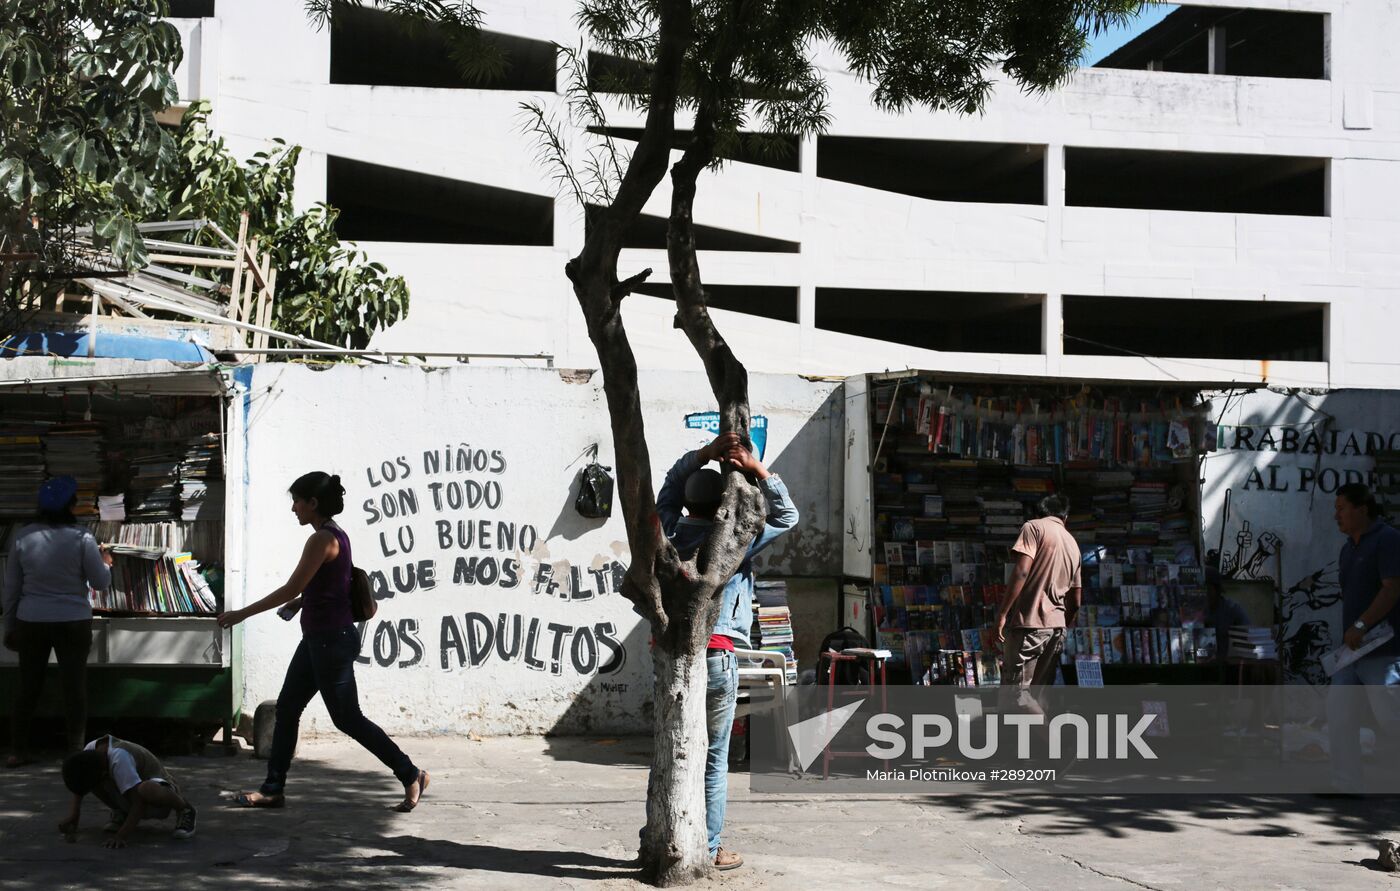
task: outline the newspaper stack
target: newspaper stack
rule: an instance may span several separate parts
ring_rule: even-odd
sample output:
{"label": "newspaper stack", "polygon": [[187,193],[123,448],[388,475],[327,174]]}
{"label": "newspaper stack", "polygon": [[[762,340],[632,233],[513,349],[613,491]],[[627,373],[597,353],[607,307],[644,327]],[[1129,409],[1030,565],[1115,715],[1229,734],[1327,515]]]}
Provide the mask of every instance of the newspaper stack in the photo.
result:
{"label": "newspaper stack", "polygon": [[71,476],[77,481],[77,503],[72,513],[79,518],[91,518],[98,514],[97,497],[102,484],[102,426],[92,422],[54,424],[45,435],[45,456],[47,473],[50,477]]}

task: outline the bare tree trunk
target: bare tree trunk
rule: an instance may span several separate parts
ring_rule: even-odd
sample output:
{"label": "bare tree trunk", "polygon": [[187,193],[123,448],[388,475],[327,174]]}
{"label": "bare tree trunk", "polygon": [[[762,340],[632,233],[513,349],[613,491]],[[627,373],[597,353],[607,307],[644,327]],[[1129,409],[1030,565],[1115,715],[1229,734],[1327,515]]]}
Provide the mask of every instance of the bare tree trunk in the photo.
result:
{"label": "bare tree trunk", "polygon": [[709,871],[709,866],[704,780],[708,742],[706,712],[707,669],[704,653],[671,653],[658,648],[654,652],[655,684],[654,749],[647,804],[648,821],[643,843],[642,860],[652,880],[661,887],[689,884]]}
{"label": "bare tree trunk", "polygon": [[[682,60],[691,40],[691,0],[663,0],[659,5],[659,42],[646,124],[612,203],[602,210],[580,253],[565,266],[598,353],[612,429],[618,474],[618,500],[626,525],[631,561],[621,592],[648,621],[653,635],[655,738],[640,862],[648,878],[661,886],[688,884],[709,871],[704,784],[707,745],[705,647],[719,611],[721,593],[763,524],[765,507],[760,492],[737,471],[728,473],[723,498],[708,535],[696,553],[682,560],[657,516],[634,357],[621,318],[621,302],[651,270],[619,282],[617,266],[622,240],[667,170]],[[702,360],[721,414],[721,431],[748,434],[747,374],[715,329],[704,307],[690,215],[697,175],[713,159],[713,106],[701,110],[706,136],[693,146],[673,178],[683,196],[679,208],[673,205],[668,244],[679,321]],[[733,52],[726,46],[724,65],[732,70]]]}

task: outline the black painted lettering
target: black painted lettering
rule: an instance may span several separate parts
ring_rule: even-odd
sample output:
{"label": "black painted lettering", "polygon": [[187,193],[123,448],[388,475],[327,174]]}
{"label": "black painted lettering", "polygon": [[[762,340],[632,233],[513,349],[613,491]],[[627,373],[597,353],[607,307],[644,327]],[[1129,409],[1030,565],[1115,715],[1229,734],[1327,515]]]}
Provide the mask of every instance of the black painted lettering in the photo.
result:
{"label": "black painted lettering", "polygon": [[1238,450],[1242,449],[1249,450],[1253,450],[1252,440],[1255,432],[1251,427],[1243,426],[1235,427],[1235,432],[1234,443],[1231,449]]}
{"label": "black painted lettering", "polygon": [[1281,429],[1281,440],[1280,449],[1282,452],[1291,454],[1298,452],[1299,438],[1299,432],[1297,428],[1291,427]]}
{"label": "black painted lettering", "polygon": [[455,559],[453,578],[453,584],[473,584],[475,577],[477,557],[468,558],[460,556]]}
{"label": "black painted lettering", "polygon": [[447,615],[442,618],[440,634],[441,667],[444,671],[450,669],[449,653],[455,653],[458,667],[466,666],[466,650],[462,642],[460,630],[453,616]]}
{"label": "black painted lettering", "polygon": [[382,570],[376,570],[368,573],[372,593],[375,600],[384,600],[392,597],[393,593],[390,589],[387,578]]}
{"label": "black painted lettering", "polygon": [[532,670],[539,671],[545,670],[545,663],[538,657],[537,650],[539,642],[540,621],[539,617],[532,617],[530,622],[525,645],[524,660],[525,665]]}
{"label": "black painted lettering", "polygon": [[491,453],[492,462],[490,472],[494,474],[498,474],[503,473],[506,467],[506,462],[501,450],[493,450]]}
{"label": "black painted lettering", "polygon": [[378,522],[383,518],[374,505],[373,499],[366,499],[363,503],[362,507],[368,518],[366,522],[367,525],[372,525]]}
{"label": "black painted lettering", "polygon": [[533,584],[533,590],[536,595],[543,594],[547,596],[555,596],[559,586],[553,581],[554,570],[551,564],[541,562],[537,568]]}
{"label": "black painted lettering", "polygon": [[523,552],[528,553],[532,552],[538,540],[538,533],[532,525],[525,525],[521,527],[519,535],[520,549]]}
{"label": "black painted lettering", "polygon": [[434,561],[430,559],[419,560],[417,571],[419,587],[424,590],[430,590],[434,588],[436,584],[435,574],[436,570],[436,566]]}
{"label": "black painted lettering", "polygon": [[1244,491],[1248,491],[1256,489],[1261,489],[1265,487],[1260,468],[1251,468],[1248,473],[1247,478],[1243,487]]}
{"label": "black painted lettering", "polygon": [[493,585],[499,579],[499,567],[495,557],[482,557],[477,566],[477,583],[484,585]]}
{"label": "black painted lettering", "polygon": [[1317,484],[1319,489],[1325,493],[1332,495],[1341,484],[1341,476],[1335,468],[1324,468],[1317,474]]}
{"label": "black painted lettering", "polygon": [[394,587],[398,593],[411,593],[417,586],[417,581],[415,567],[413,563],[393,566],[392,575]]}
{"label": "black painted lettering", "polygon": [[600,622],[593,626],[594,635],[600,647],[600,654],[602,649],[607,649],[611,655],[598,669],[599,674],[609,674],[619,672],[626,663],[626,652],[624,646],[616,637],[616,630],[612,622]]}
{"label": "black painted lettering", "polygon": [[608,584],[610,573],[608,569],[590,569],[589,572],[593,577],[595,589],[599,596],[609,593]]}
{"label": "black painted lettering", "polygon": [[1304,439],[1299,451],[1302,454],[1320,454],[1322,450],[1322,441],[1315,430],[1310,430]]}
{"label": "black painted lettering", "polygon": [[438,540],[438,545],[440,550],[445,550],[451,548],[453,544],[452,525],[449,521],[443,520],[437,520],[434,525]]}
{"label": "black painted lettering", "polygon": [[1365,434],[1365,454],[1372,456],[1386,448],[1386,438],[1381,434],[1377,432],[1369,432]]}
{"label": "black painted lettering", "polygon": [[[498,616],[496,631],[496,650],[502,661],[513,661],[520,653],[522,642],[522,618],[518,614],[509,616],[503,613]],[[508,644],[506,629],[508,618],[510,622],[511,631]]]}
{"label": "black painted lettering", "polygon": [[585,569],[573,565],[570,569],[571,594],[570,599],[576,601],[586,601],[594,598],[595,593],[588,585],[584,578]]}
{"label": "black painted lettering", "polygon": [[1310,491],[1315,481],[1315,470],[1310,467],[1300,467],[1297,491],[1304,493]]}
{"label": "black painted lettering", "polygon": [[1269,491],[1282,492],[1288,491],[1288,486],[1287,482],[1280,482],[1278,478],[1279,467],[1270,465],[1269,469],[1269,480],[1268,487]]}
{"label": "black painted lettering", "polygon": [[396,630],[392,622],[385,620],[378,624],[374,637],[374,658],[380,667],[388,667],[398,660],[400,644]]}
{"label": "black painted lettering", "polygon": [[514,523],[497,522],[495,536],[497,544],[497,549],[503,551],[510,551],[514,550],[516,534],[516,528]]}
{"label": "black painted lettering", "polygon": [[367,665],[373,664],[370,657],[363,654],[364,646],[368,625],[367,623],[359,623],[357,628],[360,640],[360,645],[355,658],[355,662],[360,664]]}
{"label": "black painted lettering", "polygon": [[420,663],[424,655],[425,650],[421,642],[418,638],[418,627],[417,620],[413,618],[403,618],[399,620],[397,631],[399,639],[403,648],[412,652],[412,656],[397,663],[400,669],[414,666]]}
{"label": "black painted lettering", "polygon": [[1361,450],[1360,445],[1355,434],[1350,432],[1347,437],[1346,443],[1342,446],[1341,453],[1343,456],[1352,455],[1361,455]]}
{"label": "black painted lettering", "polygon": [[574,670],[581,675],[591,674],[597,666],[598,650],[590,629],[587,625],[576,629],[572,639],[571,652],[571,659]]}
{"label": "black painted lettering", "polygon": [[425,450],[422,454],[424,475],[434,475],[440,472],[441,468],[441,456],[434,450]]}
{"label": "black painted lettering", "polygon": [[484,520],[477,521],[477,537],[479,544],[480,550],[491,550],[492,546],[491,525],[490,521]]}
{"label": "black painted lettering", "polygon": [[1265,427],[1261,435],[1256,450],[1261,451],[1267,449],[1271,451],[1277,451],[1277,445],[1272,432],[1272,428]]}
{"label": "black painted lettering", "polygon": [[444,484],[440,482],[430,482],[427,487],[433,502],[434,510],[439,511],[443,511],[443,504],[442,489]]}
{"label": "black painted lettering", "polygon": [[555,675],[561,675],[563,671],[565,642],[573,631],[572,626],[551,622],[546,626],[551,635],[549,671]]}
{"label": "black painted lettering", "polygon": [[[484,614],[474,612],[466,614],[466,618],[469,653],[472,667],[478,667],[485,663],[491,652],[496,639],[496,628]],[[503,629],[504,625],[499,626]]]}
{"label": "black painted lettering", "polygon": [[518,586],[520,580],[519,571],[519,564],[517,560],[513,558],[506,558],[502,563],[502,575],[500,587],[507,589],[514,588]]}

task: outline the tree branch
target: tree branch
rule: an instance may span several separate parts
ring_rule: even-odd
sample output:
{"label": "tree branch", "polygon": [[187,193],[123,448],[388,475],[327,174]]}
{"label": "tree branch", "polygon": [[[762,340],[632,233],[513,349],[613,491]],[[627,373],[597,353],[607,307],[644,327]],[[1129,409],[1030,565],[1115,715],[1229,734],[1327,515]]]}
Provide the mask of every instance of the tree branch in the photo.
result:
{"label": "tree branch", "polygon": [[[693,207],[698,175],[714,162],[718,122],[725,112],[726,86],[731,82],[740,49],[746,11],[753,8],[744,0],[731,0],[726,25],[717,38],[707,76],[701,81],[692,141],[672,170],[672,199],[667,242],[668,259],[677,307],[677,320],[702,361],[719,408],[721,432],[738,432],[750,449],[747,372],[715,327],[706,307],[694,236]],[[697,583],[710,597],[692,597],[690,604],[666,603],[677,636],[699,647],[699,638],[708,636],[717,617],[723,587],[741,563],[749,546],[762,527],[767,512],[760,492],[743,474],[732,470],[727,476],[723,499],[709,532],[693,560]]]}
{"label": "tree branch", "polygon": [[660,4],[657,53],[645,126],[612,202],[605,210],[599,225],[587,239],[577,261],[582,269],[598,269],[615,266],[623,235],[641,213],[642,208],[665,174],[669,161],[682,64],[692,39],[691,0],[663,0]]}
{"label": "tree branch", "polygon": [[653,272],[652,268],[648,267],[640,272],[612,286],[611,295],[615,304],[620,302],[625,297],[634,292],[635,288],[647,280]]}

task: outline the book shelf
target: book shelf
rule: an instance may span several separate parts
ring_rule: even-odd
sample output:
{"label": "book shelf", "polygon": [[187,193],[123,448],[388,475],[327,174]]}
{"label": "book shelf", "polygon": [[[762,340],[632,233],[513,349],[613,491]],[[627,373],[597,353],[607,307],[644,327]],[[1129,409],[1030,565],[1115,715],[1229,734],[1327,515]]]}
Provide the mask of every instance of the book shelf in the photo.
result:
{"label": "book shelf", "polygon": [[1162,676],[1213,657],[1218,644],[1205,620],[1206,600],[1198,546],[1200,501],[1196,455],[1214,437],[1193,391],[1123,386],[1098,387],[1007,380],[951,381],[929,373],[895,379],[867,378],[863,403],[868,441],[866,467],[850,466],[847,474],[868,472],[871,611],[879,644],[902,656],[913,682],[978,685],[1000,683],[999,661],[984,639],[1009,581],[1014,558],[1010,549],[1039,499],[1050,493],[1064,494],[1072,505],[1067,526],[1082,548],[1084,603],[1061,656],[1070,680],[1075,656],[1097,656],[1108,671]]}
{"label": "book shelf", "polygon": [[[95,616],[92,665],[179,665],[228,666],[229,643],[214,618],[222,608],[225,523],[223,456],[224,405],[221,399],[183,395],[91,396],[80,399],[5,394],[0,405],[0,573],[7,562],[14,538],[33,517],[35,495],[42,480],[67,473],[79,481],[76,517],[113,555],[111,587],[88,592]],[[0,663],[14,664],[17,655],[0,647]]]}

